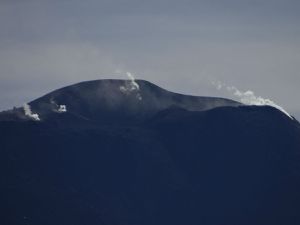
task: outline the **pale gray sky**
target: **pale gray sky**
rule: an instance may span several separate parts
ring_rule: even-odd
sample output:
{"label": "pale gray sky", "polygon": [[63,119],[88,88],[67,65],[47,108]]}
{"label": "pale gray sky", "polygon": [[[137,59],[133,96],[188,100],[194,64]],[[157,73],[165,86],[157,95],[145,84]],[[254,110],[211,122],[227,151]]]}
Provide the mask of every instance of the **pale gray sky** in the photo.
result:
{"label": "pale gray sky", "polygon": [[170,1],[160,0],[145,1],[141,0],[59,0],[0,0],[0,110],[20,105],[54,89],[84,80],[108,78],[126,78],[125,75],[117,74],[116,70],[133,72],[137,78],[146,79],[172,91],[190,94],[231,97],[228,93],[216,90],[210,81],[218,80],[245,91],[250,89],[258,95],[271,99],[293,114],[300,112],[300,87],[300,0],[205,0],[184,1],[174,0]]}

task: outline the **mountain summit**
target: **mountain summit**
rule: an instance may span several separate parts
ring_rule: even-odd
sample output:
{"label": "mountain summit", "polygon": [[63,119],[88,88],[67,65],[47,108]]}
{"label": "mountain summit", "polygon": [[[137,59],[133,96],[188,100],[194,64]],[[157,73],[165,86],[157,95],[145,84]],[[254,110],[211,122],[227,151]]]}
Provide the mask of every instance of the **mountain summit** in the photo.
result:
{"label": "mountain summit", "polygon": [[[191,111],[199,111],[208,110],[216,107],[229,106],[237,106],[242,104],[228,99],[208,97],[189,96],[170,92],[155,85],[147,81],[141,80],[95,80],[76,84],[59,89],[33,101],[28,104],[31,108],[32,112],[36,113],[40,119],[47,119],[48,116],[54,113],[67,111],[70,113],[93,120],[99,121],[103,121],[111,119],[128,119],[133,118],[134,120],[148,117],[162,110],[172,107],[182,108]],[[21,109],[19,113],[21,118],[24,109]]]}
{"label": "mountain summit", "polygon": [[105,225],[197,225],[201,224],[210,225],[235,224],[244,225],[295,225],[300,223],[300,124],[277,109],[269,106],[247,106],[231,100],[219,98],[190,96],[172,93],[146,81],[118,80],[99,80],[80,83],[56,90],[21,107],[0,113],[0,170],[1,188],[0,192],[1,224],[66,225],[100,224]]}

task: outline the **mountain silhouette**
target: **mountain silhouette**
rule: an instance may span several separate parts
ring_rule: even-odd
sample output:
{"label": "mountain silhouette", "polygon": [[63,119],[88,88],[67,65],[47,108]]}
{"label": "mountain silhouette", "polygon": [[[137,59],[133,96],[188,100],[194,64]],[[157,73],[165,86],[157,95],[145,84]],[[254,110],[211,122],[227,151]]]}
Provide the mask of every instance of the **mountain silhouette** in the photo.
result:
{"label": "mountain silhouette", "polygon": [[0,113],[0,147],[1,189],[1,224],[64,225],[98,224],[109,225],[197,225],[201,224],[210,225],[235,224],[244,225],[292,225],[300,224],[300,124],[277,109],[269,106],[247,106],[235,101],[221,98],[190,96],[170,92],[147,81],[107,80],[97,80],[84,82],[56,90],[29,103],[31,112],[38,115],[39,121],[25,114],[24,108],[17,108]]}
{"label": "mountain silhouette", "polygon": [[[172,107],[180,107],[188,110],[197,111],[201,111],[222,106],[236,106],[241,104],[231,100],[220,98],[207,97],[189,96],[170,92],[159,87],[149,82],[142,80],[135,81],[139,89],[132,89],[132,81],[126,80],[96,80],[92,81],[83,82],[54,91],[29,103],[33,111],[37,113],[43,119],[47,119],[49,115],[52,116],[53,112],[57,112],[59,105],[66,105],[69,112],[93,120],[100,121],[124,119],[131,119],[135,120],[138,118],[143,119],[148,118],[159,111]],[[19,117],[25,119],[23,109],[19,109]]]}

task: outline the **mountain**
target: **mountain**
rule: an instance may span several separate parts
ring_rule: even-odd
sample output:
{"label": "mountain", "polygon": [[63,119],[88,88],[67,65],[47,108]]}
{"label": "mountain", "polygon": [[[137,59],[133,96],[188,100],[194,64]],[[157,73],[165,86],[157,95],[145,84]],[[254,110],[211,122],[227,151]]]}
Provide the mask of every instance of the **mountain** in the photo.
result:
{"label": "mountain", "polygon": [[247,106],[231,100],[219,98],[188,96],[170,92],[146,81],[99,80],[80,83],[56,90],[21,107],[0,113],[0,146],[1,190],[0,194],[1,224],[64,225],[100,224],[107,225],[192,225],[196,224],[215,225],[227,224],[254,225],[266,224],[275,225],[295,225],[300,223],[300,125],[298,121],[287,116],[279,110],[269,106]]}
{"label": "mountain", "polygon": [[[149,82],[141,80],[136,81],[112,80],[96,80],[84,82],[66,87],[52,92],[29,103],[33,112],[37,113],[41,119],[46,119],[59,109],[59,105],[65,105],[70,113],[90,119],[103,122],[108,120],[129,119],[137,120],[137,118],[144,119],[150,117],[159,111],[172,107],[179,107],[193,111],[202,111],[221,106],[236,106],[241,104],[231,100],[220,98],[189,96],[174,93],[167,91]],[[23,108],[17,110],[19,118],[26,119]],[[14,114],[16,112],[9,111],[5,114]],[[2,115],[2,121],[6,117]]]}

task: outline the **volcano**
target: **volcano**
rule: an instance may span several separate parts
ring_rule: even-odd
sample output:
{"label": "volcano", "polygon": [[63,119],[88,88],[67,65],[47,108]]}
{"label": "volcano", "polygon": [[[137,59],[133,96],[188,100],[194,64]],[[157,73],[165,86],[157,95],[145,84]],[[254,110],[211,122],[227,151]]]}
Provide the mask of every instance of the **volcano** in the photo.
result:
{"label": "volcano", "polygon": [[62,225],[81,225],[85,224],[110,225],[205,225],[240,224],[238,225],[292,225],[300,224],[300,123],[295,119],[291,118],[277,109],[269,106],[247,106],[235,101],[222,98],[191,96],[170,92],[144,80],[131,81],[127,80],[98,80],[79,83],[56,90],[28,103],[26,107],[14,108],[0,113],[0,122],[1,224]]}
{"label": "volcano", "polygon": [[[138,119],[143,120],[152,116],[156,113],[171,107],[182,108],[191,111],[202,111],[222,106],[237,106],[241,104],[228,99],[208,97],[188,96],[170,92],[159,87],[149,82],[141,80],[136,81],[124,80],[97,80],[84,82],[66,87],[52,92],[29,103],[32,111],[37,113],[42,120],[46,120],[49,116],[52,117],[54,112],[58,112],[59,106],[63,105],[67,107],[69,113],[95,121],[110,122],[128,119],[133,122]],[[27,119],[24,115],[24,111],[21,107],[20,109],[3,113],[2,120],[7,116],[16,116],[20,119]]]}

